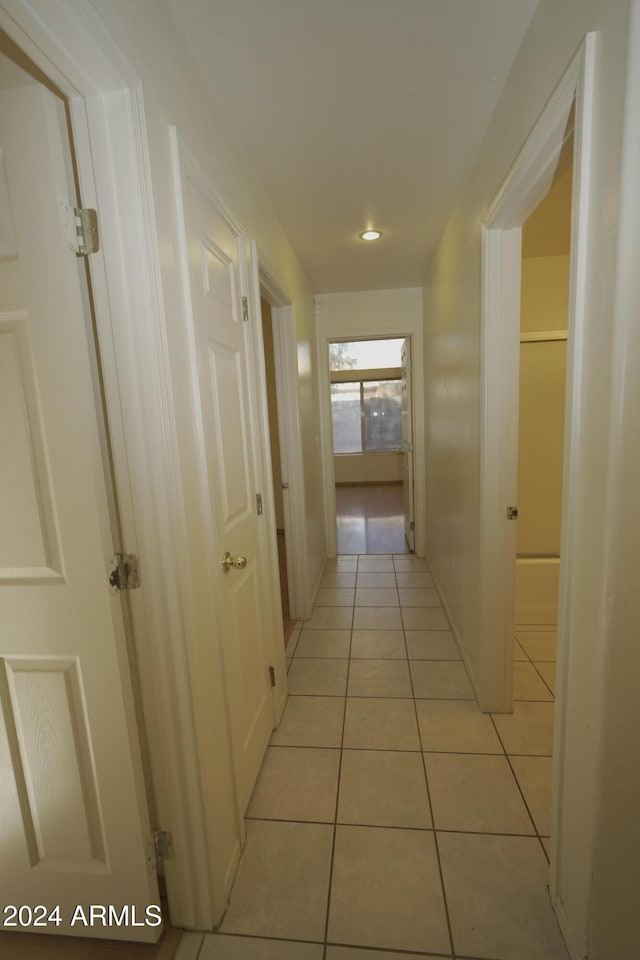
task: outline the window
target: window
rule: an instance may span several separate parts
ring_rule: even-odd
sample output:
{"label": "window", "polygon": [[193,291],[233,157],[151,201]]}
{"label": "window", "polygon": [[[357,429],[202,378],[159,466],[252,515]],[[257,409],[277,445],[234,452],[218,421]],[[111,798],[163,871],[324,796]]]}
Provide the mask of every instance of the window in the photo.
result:
{"label": "window", "polygon": [[400,371],[402,339],[330,343],[329,347],[331,378],[331,395],[334,447],[334,454],[356,454],[386,452],[396,452],[401,448],[402,434],[402,397]]}

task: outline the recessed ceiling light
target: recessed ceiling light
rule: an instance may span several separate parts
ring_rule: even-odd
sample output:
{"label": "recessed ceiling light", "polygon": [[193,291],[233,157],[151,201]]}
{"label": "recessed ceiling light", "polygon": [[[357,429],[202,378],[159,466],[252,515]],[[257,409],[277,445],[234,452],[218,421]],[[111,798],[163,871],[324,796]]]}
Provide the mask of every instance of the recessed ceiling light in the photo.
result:
{"label": "recessed ceiling light", "polygon": [[365,231],[359,235],[361,239],[366,240],[375,240],[379,239],[382,235],[379,231],[371,229]]}

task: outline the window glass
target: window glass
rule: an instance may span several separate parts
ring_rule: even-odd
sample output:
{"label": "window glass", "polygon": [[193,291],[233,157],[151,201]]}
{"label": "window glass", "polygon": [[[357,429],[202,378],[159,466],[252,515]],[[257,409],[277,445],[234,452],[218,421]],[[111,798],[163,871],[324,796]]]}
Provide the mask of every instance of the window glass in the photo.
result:
{"label": "window glass", "polygon": [[395,451],[400,449],[402,437],[402,400],[400,379],[388,381],[365,381],[363,385],[364,400],[365,448],[367,452]]}
{"label": "window glass", "polygon": [[335,342],[329,344],[330,370],[341,370],[380,369],[401,366],[401,348],[405,338],[397,339],[371,340],[350,342]]}
{"label": "window glass", "polygon": [[334,453],[362,453],[362,445],[360,394],[360,382],[353,383],[336,383],[331,385],[331,396],[333,429],[334,447]]}

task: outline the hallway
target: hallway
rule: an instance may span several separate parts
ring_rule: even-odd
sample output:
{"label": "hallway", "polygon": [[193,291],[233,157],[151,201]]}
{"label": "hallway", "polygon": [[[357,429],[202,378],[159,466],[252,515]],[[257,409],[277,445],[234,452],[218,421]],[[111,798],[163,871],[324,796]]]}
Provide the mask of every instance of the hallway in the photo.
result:
{"label": "hallway", "polygon": [[328,562],[312,619],[297,627],[288,648],[290,697],[282,722],[273,736],[247,814],[247,843],[220,933],[206,936],[197,960],[399,960],[403,956],[505,960],[564,960],[566,954],[547,894],[548,813],[553,706],[551,693],[530,657],[539,655],[552,667],[553,634],[519,633],[514,714],[490,717],[478,712],[466,672],[424,560],[399,556],[344,556]]}

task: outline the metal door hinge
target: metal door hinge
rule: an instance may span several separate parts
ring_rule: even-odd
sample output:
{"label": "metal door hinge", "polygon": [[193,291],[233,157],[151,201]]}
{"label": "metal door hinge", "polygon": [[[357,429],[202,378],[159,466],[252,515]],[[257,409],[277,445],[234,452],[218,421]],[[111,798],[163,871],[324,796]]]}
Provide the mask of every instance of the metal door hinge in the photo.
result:
{"label": "metal door hinge", "polygon": [[275,687],[276,685],[276,680],[275,669],[272,665],[269,668],[271,687]]}
{"label": "metal door hinge", "polygon": [[512,519],[518,519],[518,506],[507,506],[507,518],[511,520]]}
{"label": "metal door hinge", "polygon": [[173,844],[171,832],[157,829],[153,831],[150,841],[147,846],[147,861],[149,869],[155,869],[162,860],[171,859],[173,854]]}
{"label": "metal door hinge", "polygon": [[89,208],[77,208],[61,201],[63,227],[67,246],[79,256],[84,256],[99,251],[99,240],[97,212]]}
{"label": "metal door hinge", "polygon": [[243,321],[248,323],[249,317],[248,300],[247,296],[242,296],[242,305]]}
{"label": "metal door hinge", "polygon": [[411,531],[414,531],[415,529],[415,522],[413,521],[411,521],[409,525]]}
{"label": "metal door hinge", "polygon": [[263,515],[263,501],[262,494],[258,493],[256,495],[257,515]]}
{"label": "metal door hinge", "polygon": [[116,594],[124,590],[133,590],[139,588],[140,584],[139,576],[138,559],[136,555],[130,554],[121,554],[119,553],[114,555],[110,567],[109,583],[111,588],[111,592]]}

